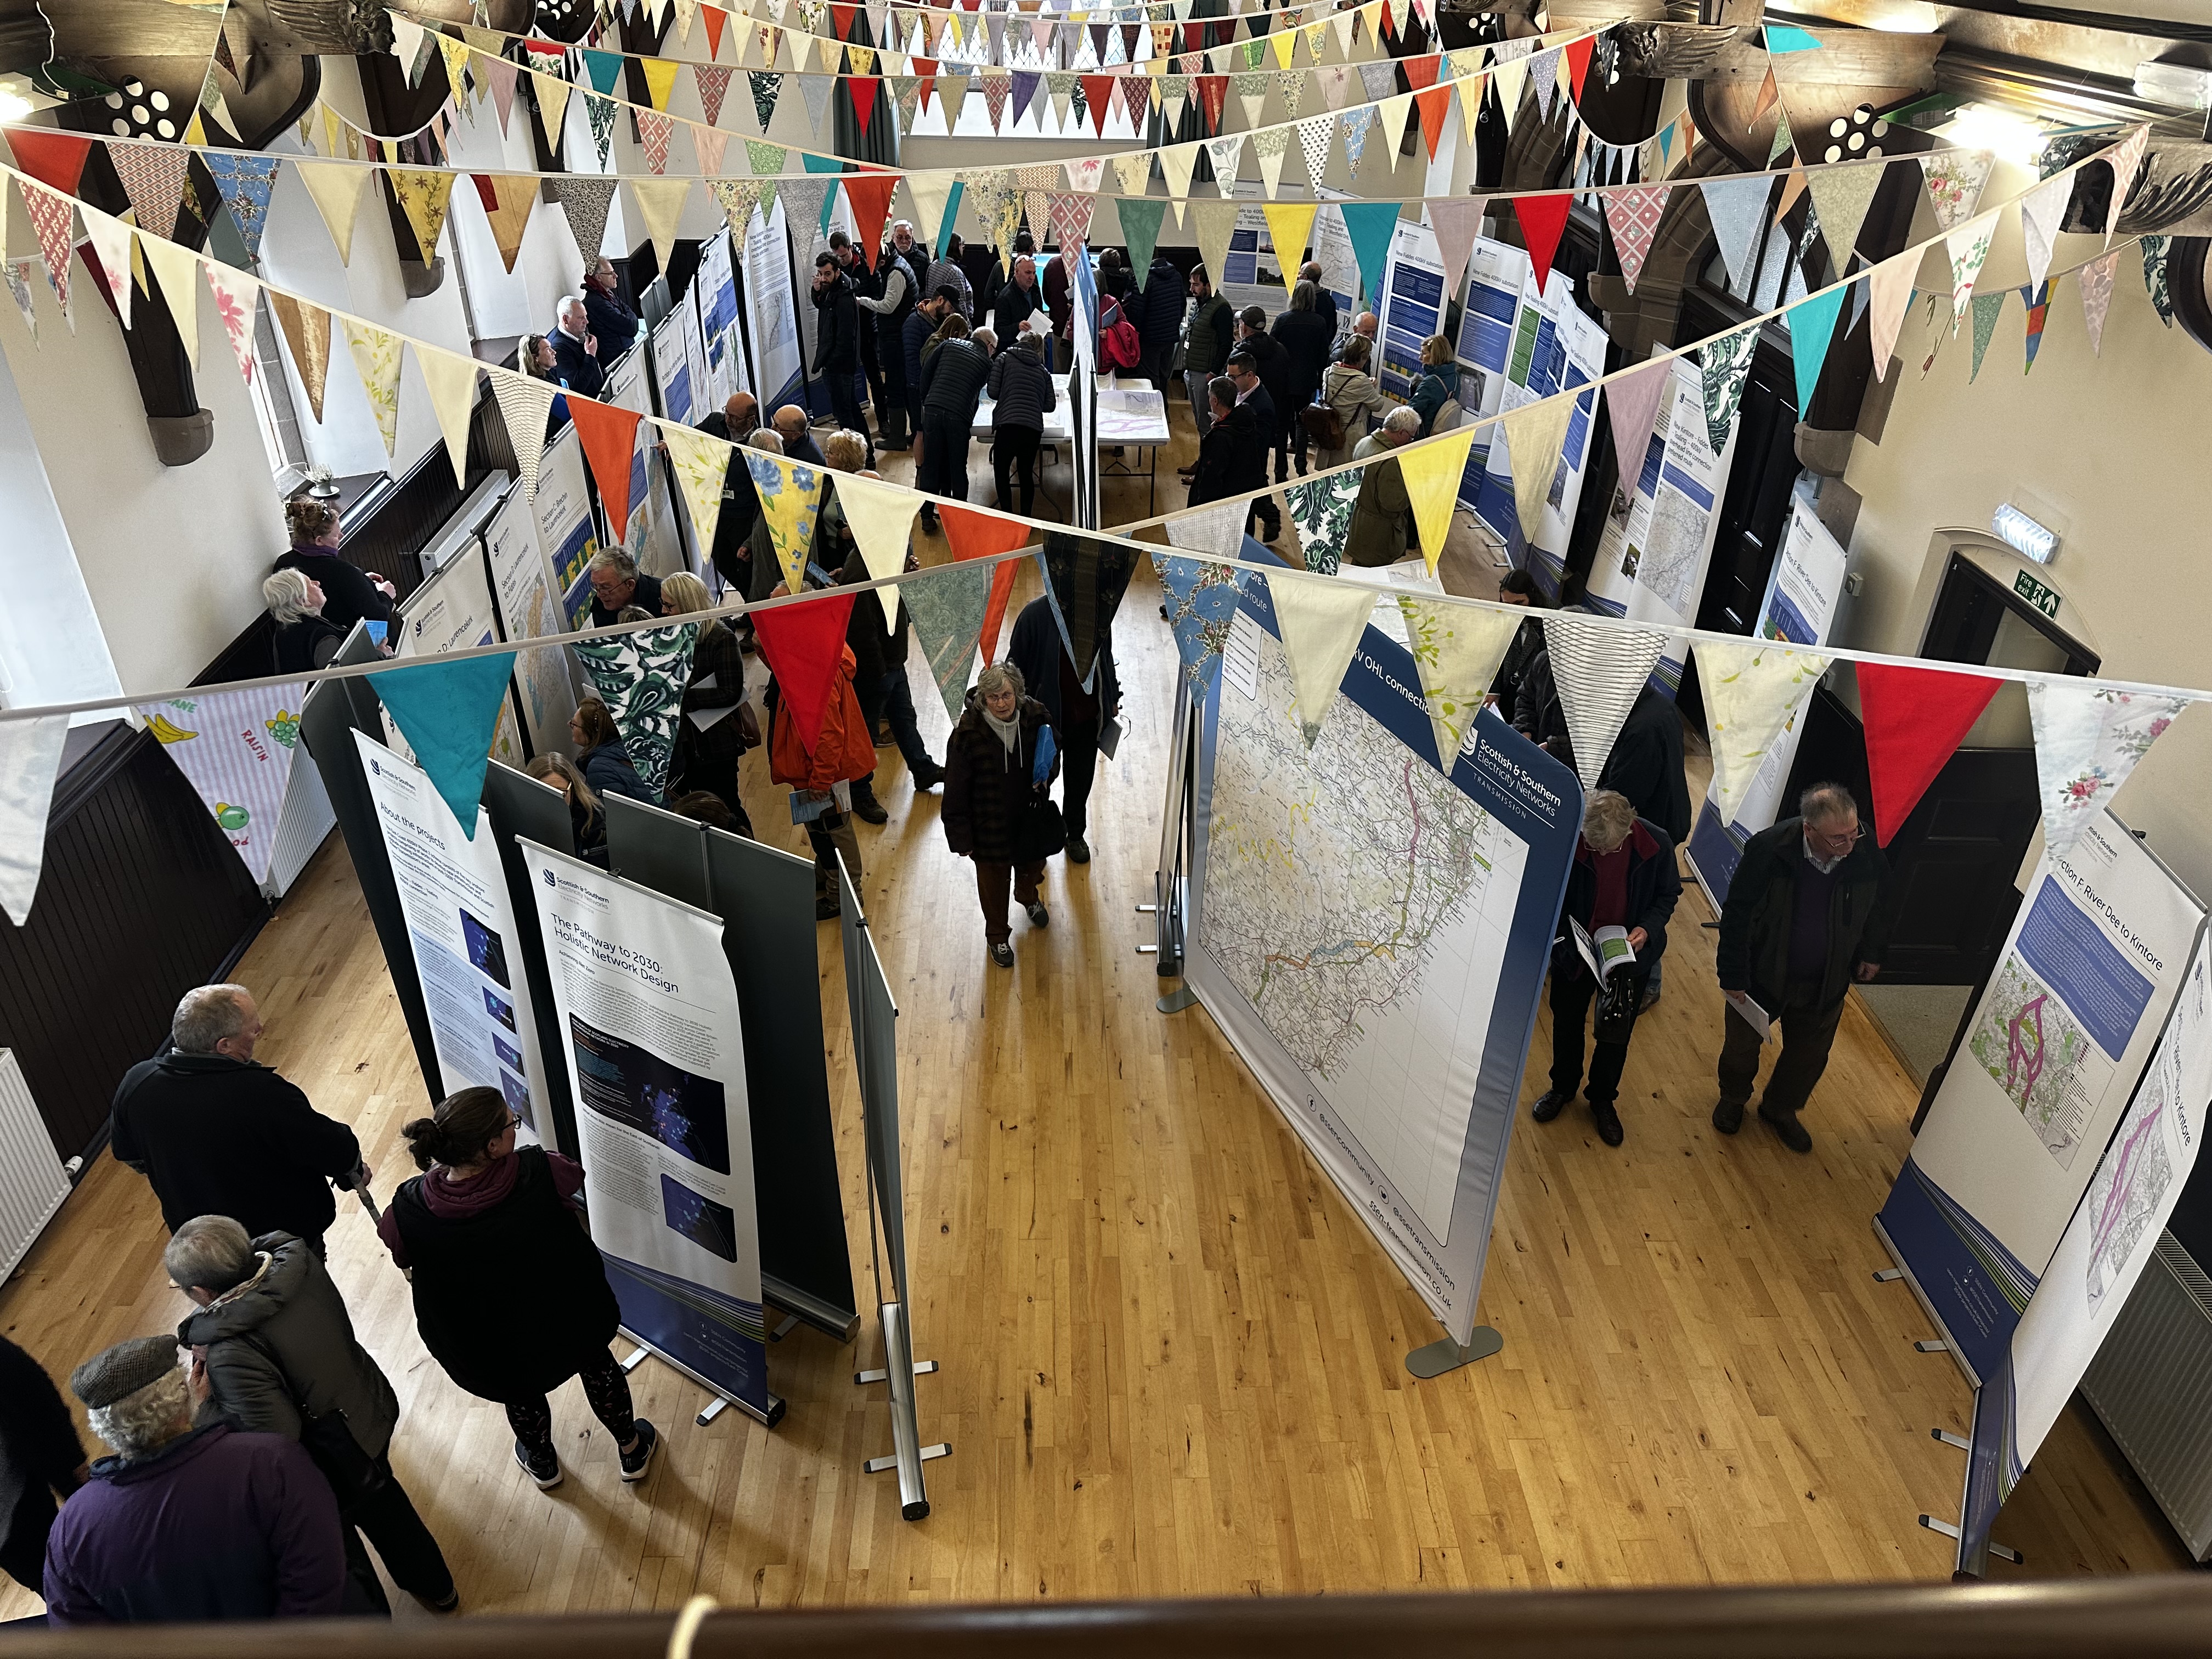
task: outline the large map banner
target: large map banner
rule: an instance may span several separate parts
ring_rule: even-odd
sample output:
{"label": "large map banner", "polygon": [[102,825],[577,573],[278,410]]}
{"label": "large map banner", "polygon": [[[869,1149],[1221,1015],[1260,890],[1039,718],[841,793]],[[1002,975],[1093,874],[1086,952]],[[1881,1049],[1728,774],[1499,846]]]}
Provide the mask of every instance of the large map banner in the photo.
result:
{"label": "large map banner", "polygon": [[1411,654],[1370,625],[1311,750],[1292,713],[1293,685],[1264,583],[1250,583],[1231,629],[1206,712],[1192,880],[1195,919],[1187,979],[1317,1158],[1460,1343],[1468,1341],[1526,1054],[1581,813],[1583,792],[1573,775],[1486,713],[1447,775],[1440,770]]}

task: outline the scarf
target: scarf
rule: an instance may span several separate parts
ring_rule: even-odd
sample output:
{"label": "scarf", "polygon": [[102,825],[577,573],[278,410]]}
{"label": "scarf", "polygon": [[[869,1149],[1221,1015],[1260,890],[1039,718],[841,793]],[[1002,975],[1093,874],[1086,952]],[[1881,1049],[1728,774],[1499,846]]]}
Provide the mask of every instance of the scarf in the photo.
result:
{"label": "scarf", "polygon": [[1015,716],[1002,721],[990,713],[988,706],[979,705],[987,725],[1000,739],[1009,755],[1014,751],[1020,736],[1021,719],[1018,704]]}

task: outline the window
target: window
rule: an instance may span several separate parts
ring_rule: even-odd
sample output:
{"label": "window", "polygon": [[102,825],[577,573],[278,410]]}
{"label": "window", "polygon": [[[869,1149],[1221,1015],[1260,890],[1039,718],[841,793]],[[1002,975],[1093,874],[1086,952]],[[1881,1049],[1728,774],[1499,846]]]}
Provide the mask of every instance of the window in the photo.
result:
{"label": "window", "polygon": [[248,386],[272,471],[283,489],[287,489],[304,475],[309,464],[265,292],[257,294],[254,337],[255,373]]}

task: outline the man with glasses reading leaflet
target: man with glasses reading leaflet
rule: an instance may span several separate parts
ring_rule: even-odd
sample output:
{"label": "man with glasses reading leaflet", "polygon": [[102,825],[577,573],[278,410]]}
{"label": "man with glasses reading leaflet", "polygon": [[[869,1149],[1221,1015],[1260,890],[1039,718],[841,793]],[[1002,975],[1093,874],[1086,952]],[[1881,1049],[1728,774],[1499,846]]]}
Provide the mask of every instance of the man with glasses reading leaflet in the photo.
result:
{"label": "man with glasses reading leaflet", "polygon": [[1823,1073],[1849,986],[1874,980],[1886,950],[1891,919],[1887,860],[1860,824],[1856,800],[1838,783],[1820,783],[1802,793],[1799,816],[1783,820],[1747,841],[1721,917],[1717,960],[1717,980],[1729,1002],[1712,1125],[1724,1134],[1738,1131],[1757,1076],[1761,1048],[1772,1024],[1782,1027],[1783,1044],[1757,1113],[1793,1152],[1808,1152],[1813,1141],[1797,1118]]}

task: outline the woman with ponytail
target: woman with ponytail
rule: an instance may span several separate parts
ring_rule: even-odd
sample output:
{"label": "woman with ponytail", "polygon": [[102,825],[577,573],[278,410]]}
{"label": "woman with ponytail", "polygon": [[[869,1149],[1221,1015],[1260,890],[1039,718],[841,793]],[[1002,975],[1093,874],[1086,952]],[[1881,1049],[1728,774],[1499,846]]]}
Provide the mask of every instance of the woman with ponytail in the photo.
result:
{"label": "woman with ponytail", "polygon": [[380,1233],[398,1266],[410,1270],[418,1329],[427,1348],[454,1382],[470,1394],[502,1404],[515,1434],[515,1459],[542,1489],[562,1480],[546,1395],[572,1376],[580,1376],[591,1407],[614,1438],[624,1482],[644,1479],[659,1440],[653,1425],[634,1415],[627,1379],[608,1350],[620,1316],[601,1256],[574,1200],[584,1184],[579,1165],[539,1146],[516,1148],[517,1119],[497,1089],[471,1086],[440,1103],[433,1115],[406,1123],[402,1132],[422,1176],[403,1183],[380,1223]]}

